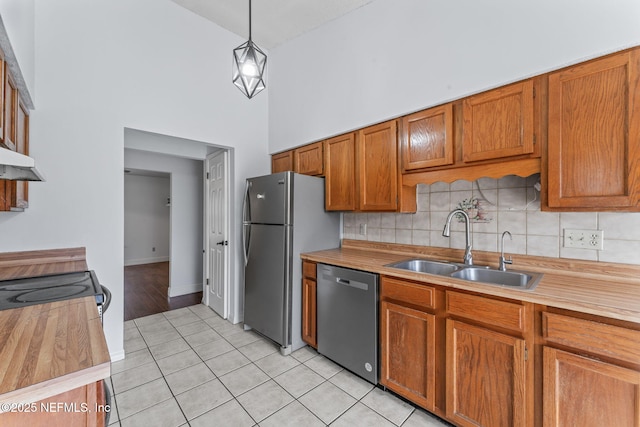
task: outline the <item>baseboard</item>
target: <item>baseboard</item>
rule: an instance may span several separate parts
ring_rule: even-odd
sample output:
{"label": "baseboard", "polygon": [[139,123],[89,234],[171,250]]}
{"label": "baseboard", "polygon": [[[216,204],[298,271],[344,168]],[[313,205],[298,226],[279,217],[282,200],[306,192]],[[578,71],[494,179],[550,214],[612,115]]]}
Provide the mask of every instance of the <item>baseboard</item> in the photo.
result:
{"label": "baseboard", "polygon": [[172,297],[189,294],[203,291],[202,283],[197,283],[193,284],[183,284],[179,285],[171,284],[168,291],[169,297]]}
{"label": "baseboard", "polygon": [[166,262],[170,261],[168,256],[163,256],[161,257],[145,258],[141,259],[137,259],[125,260],[124,265],[127,266],[138,265],[156,263],[162,262]]}
{"label": "baseboard", "polygon": [[125,353],[124,349],[118,351],[110,353],[110,357],[112,363],[113,362],[120,360],[123,360],[125,357]]}

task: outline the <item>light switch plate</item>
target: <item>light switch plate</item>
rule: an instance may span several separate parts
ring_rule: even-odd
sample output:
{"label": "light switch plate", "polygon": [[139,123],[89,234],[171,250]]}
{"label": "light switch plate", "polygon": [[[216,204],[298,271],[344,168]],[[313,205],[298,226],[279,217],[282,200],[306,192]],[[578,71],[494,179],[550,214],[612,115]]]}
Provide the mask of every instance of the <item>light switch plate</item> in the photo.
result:
{"label": "light switch plate", "polygon": [[590,230],[568,229],[564,229],[564,242],[563,246],[569,248],[575,248],[597,250],[603,250],[603,230]]}

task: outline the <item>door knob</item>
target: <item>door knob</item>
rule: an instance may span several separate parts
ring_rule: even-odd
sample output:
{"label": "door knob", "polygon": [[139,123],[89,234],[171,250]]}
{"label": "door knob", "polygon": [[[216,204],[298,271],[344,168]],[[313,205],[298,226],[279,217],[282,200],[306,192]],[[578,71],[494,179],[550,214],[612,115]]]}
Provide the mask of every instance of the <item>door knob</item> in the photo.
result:
{"label": "door knob", "polygon": [[221,245],[226,246],[228,245],[228,241],[226,240],[218,242],[217,241],[216,245]]}

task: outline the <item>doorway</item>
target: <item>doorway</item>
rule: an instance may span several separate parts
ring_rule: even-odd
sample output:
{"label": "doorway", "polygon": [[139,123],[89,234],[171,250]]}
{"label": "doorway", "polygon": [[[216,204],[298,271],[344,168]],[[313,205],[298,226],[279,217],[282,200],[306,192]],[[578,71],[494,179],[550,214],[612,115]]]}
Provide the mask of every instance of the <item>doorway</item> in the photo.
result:
{"label": "doorway", "polygon": [[220,314],[234,318],[234,288],[230,289],[230,284],[234,282],[234,272],[228,266],[233,265],[234,259],[233,238],[226,237],[223,241],[228,241],[221,263],[225,269],[214,269],[209,266],[208,246],[206,230],[207,223],[205,211],[208,197],[207,189],[206,166],[207,159],[219,154],[224,156],[225,189],[224,202],[227,219],[231,226],[227,226],[226,230],[233,230],[233,182],[229,178],[233,173],[233,148],[221,147],[202,142],[128,128],[124,128],[124,168],[135,168],[160,171],[169,173],[171,177],[170,224],[170,242],[169,297],[171,302],[188,294],[200,293],[201,297],[200,301],[207,303],[206,281],[214,271],[218,271],[223,278],[223,284],[215,289],[224,291],[217,294],[223,303]]}

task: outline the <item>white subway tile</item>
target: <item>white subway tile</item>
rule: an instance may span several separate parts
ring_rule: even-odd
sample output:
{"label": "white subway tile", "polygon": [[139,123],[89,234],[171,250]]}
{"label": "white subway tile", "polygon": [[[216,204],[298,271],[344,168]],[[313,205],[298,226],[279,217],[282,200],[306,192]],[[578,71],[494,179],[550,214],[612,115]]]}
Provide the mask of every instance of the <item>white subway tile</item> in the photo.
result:
{"label": "white subway tile", "polygon": [[412,233],[412,244],[416,245],[427,246],[431,246],[430,239],[430,232],[427,230],[413,230]]}
{"label": "white subway tile", "polygon": [[395,243],[402,244],[412,244],[412,231],[410,230],[396,230],[395,237]]}
{"label": "white subway tile", "polygon": [[634,264],[640,264],[640,241],[620,240],[610,239],[612,240],[605,240],[604,245],[604,250],[598,252],[599,261]]}
{"label": "white subway tile", "polygon": [[599,229],[604,231],[604,235],[605,243],[608,239],[631,240],[640,240],[640,213],[598,213],[599,223]]}
{"label": "white subway tile", "polygon": [[447,192],[443,192],[439,193],[430,193],[430,205],[431,203],[430,210],[431,212],[438,211],[450,211],[450,207],[451,193]]}
{"label": "white subway tile", "polygon": [[367,223],[368,227],[376,228],[380,228],[381,224],[381,214],[379,213],[368,213],[367,216]]}
{"label": "white subway tile", "polygon": [[396,228],[399,229],[408,229],[408,230],[412,229],[412,224],[414,216],[415,215],[411,214],[397,213],[399,214],[395,214],[395,220]]}
{"label": "white subway tile", "polygon": [[561,234],[563,229],[583,229],[592,230],[598,229],[598,214],[594,212],[580,213],[560,213],[560,230]]}
{"label": "white subway tile", "polygon": [[535,212],[527,211],[527,236],[536,235],[542,235],[558,237],[560,232],[559,225],[559,214],[551,212]]}
{"label": "white subway tile", "polygon": [[527,235],[527,255],[554,257],[559,257],[559,240],[558,236],[553,236]]}
{"label": "white subway tile", "polygon": [[396,228],[396,221],[395,214],[393,213],[381,213],[380,216],[380,228]]}
{"label": "white subway tile", "polygon": [[380,240],[378,241],[389,243],[396,243],[396,231],[395,229],[391,229],[381,228],[380,231]]}

